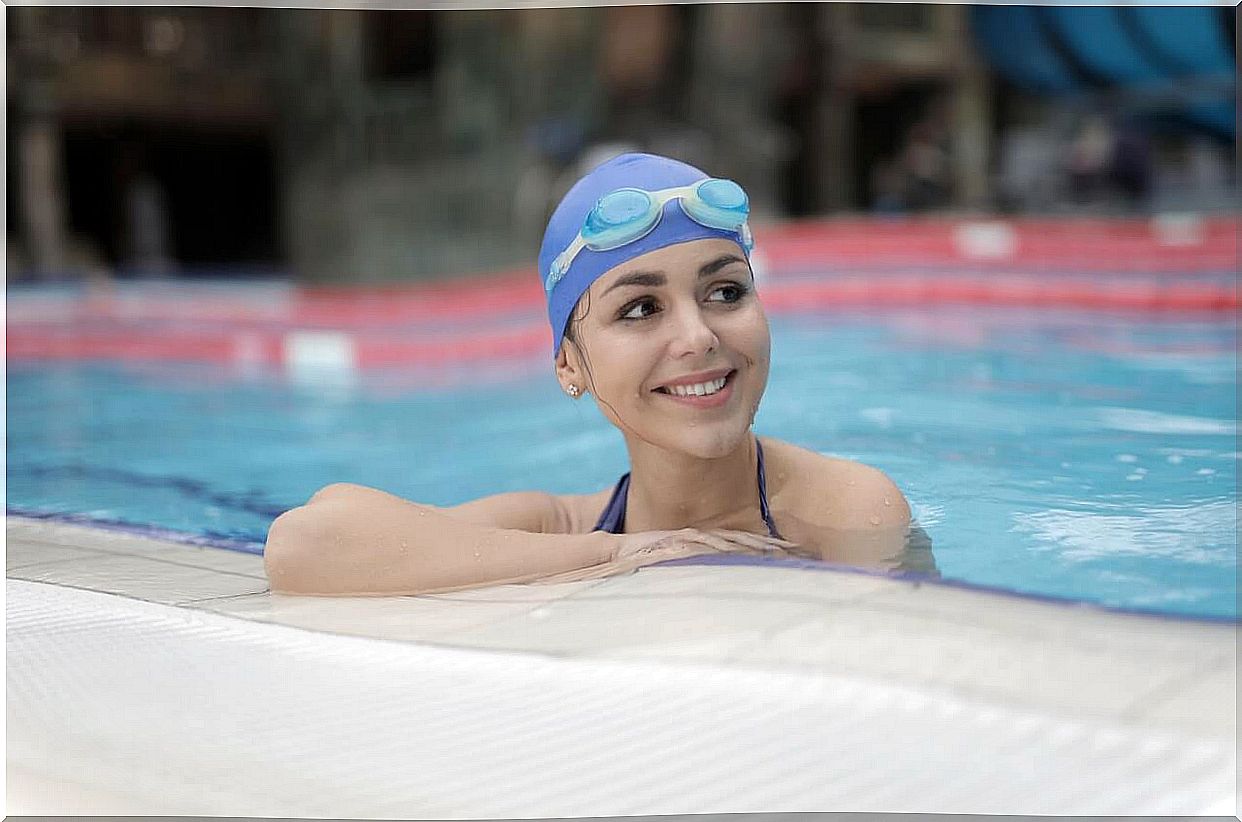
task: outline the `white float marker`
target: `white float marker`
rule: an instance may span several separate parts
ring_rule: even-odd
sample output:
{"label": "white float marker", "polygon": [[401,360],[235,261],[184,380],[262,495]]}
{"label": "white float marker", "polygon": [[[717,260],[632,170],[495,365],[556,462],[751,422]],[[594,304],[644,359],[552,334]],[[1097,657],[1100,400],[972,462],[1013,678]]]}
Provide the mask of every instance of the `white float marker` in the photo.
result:
{"label": "white float marker", "polygon": [[285,333],[283,344],[284,365],[286,373],[293,382],[302,384],[339,386],[343,384],[352,384],[357,372],[357,360],[353,338],[349,334],[336,331],[319,331],[297,330]]}

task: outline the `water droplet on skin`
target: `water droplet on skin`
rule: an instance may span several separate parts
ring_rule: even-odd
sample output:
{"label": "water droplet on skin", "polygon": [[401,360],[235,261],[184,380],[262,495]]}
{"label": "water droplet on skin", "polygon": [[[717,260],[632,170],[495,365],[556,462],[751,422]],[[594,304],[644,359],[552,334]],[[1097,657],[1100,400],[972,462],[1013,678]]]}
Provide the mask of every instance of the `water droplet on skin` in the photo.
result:
{"label": "water droplet on skin", "polygon": [[856,485],[856,481],[854,480],[848,480],[847,482],[847,486],[854,486]]}
{"label": "water droplet on skin", "polygon": [[478,559],[479,557],[480,559],[480,552],[476,551],[473,554],[474,558]]}
{"label": "water droplet on skin", "polygon": [[870,524],[878,526],[881,520],[879,516],[873,516],[869,518]]}
{"label": "water droplet on skin", "polygon": [[891,499],[887,497],[883,499],[883,502],[885,506],[891,506],[892,502],[891,503]]}

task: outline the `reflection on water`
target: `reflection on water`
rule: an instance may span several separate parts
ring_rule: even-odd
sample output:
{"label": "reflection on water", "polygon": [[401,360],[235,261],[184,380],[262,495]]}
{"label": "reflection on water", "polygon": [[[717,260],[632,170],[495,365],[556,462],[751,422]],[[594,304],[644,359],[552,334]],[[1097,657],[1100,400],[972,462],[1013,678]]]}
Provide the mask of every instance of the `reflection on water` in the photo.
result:
{"label": "reflection on water", "polygon": [[1237,425],[1235,421],[1156,412],[1147,410],[1126,408],[1100,408],[1098,411],[1100,424],[1105,427],[1126,432],[1160,434],[1214,435],[1237,436]]}
{"label": "reflection on water", "polygon": [[897,564],[892,570],[896,571],[922,574],[937,578],[941,577],[941,573],[937,567],[930,535],[918,523],[912,523]]}
{"label": "reflection on water", "polygon": [[1195,504],[1171,506],[1093,505],[1093,510],[1052,509],[1014,515],[1015,530],[1030,534],[1035,542],[1031,550],[1054,552],[1060,559],[1071,562],[1085,562],[1124,556],[1143,558],[1173,558],[1181,563],[1226,566],[1237,561],[1236,546],[1228,537],[1235,525],[1237,509],[1234,502],[1218,499]]}
{"label": "reflection on water", "polygon": [[931,537],[918,522],[911,522],[909,527],[857,529],[828,528],[821,526],[809,526],[787,516],[781,519],[782,533],[798,545],[786,551],[795,557],[866,569],[895,573],[911,573],[937,578],[942,575],[937,566]]}

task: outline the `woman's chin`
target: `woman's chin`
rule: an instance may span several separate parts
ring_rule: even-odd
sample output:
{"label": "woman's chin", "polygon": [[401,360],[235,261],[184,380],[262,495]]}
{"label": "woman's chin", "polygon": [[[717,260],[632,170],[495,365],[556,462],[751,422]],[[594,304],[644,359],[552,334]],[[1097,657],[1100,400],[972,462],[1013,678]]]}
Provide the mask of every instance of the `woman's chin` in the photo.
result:
{"label": "woman's chin", "polygon": [[654,419],[655,415],[634,415],[646,424],[639,426],[625,426],[614,419],[613,423],[625,433],[628,440],[632,437],[666,451],[684,454],[698,459],[709,460],[724,458],[736,453],[737,449],[745,446],[750,436],[753,414],[736,409],[736,413],[728,413],[711,420],[708,416],[695,420],[673,417]]}
{"label": "woman's chin", "polygon": [[739,448],[744,446],[749,435],[749,426],[740,427],[735,424],[727,427],[722,426],[715,431],[713,426],[703,426],[683,433],[676,438],[676,449],[691,456],[705,460],[720,459],[734,454]]}

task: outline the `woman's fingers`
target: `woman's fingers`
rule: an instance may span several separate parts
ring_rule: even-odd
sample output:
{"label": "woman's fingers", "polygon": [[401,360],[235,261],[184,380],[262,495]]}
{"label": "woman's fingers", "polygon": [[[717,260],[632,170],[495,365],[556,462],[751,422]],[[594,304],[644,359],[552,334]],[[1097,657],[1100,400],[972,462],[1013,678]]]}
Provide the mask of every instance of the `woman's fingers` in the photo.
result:
{"label": "woman's fingers", "polygon": [[808,559],[821,560],[822,556],[816,549],[804,547],[798,543],[783,539],[740,531],[714,531],[717,546],[722,546],[725,552],[751,552],[767,555],[778,553]]}
{"label": "woman's fingers", "polygon": [[734,530],[714,530],[705,533],[713,535],[727,542],[741,545],[764,551],[777,551],[796,547],[796,543],[766,535],[755,534],[750,532]]}
{"label": "woman's fingers", "polygon": [[645,564],[655,561],[699,555],[706,553],[736,553],[758,555],[788,554],[801,555],[798,544],[786,540],[744,531],[723,529],[705,530],[688,528],[675,531],[638,533],[624,536],[626,543],[614,559],[627,563]]}

